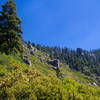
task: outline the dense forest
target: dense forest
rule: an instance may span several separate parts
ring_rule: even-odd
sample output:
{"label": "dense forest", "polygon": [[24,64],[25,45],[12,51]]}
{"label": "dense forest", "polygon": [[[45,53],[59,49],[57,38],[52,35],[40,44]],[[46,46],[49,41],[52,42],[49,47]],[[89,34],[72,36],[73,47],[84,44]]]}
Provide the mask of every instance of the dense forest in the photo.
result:
{"label": "dense forest", "polygon": [[[83,48],[78,48],[75,50],[73,50],[68,48],[64,48],[56,47],[42,46],[39,44],[35,45],[37,44],[33,43],[31,44],[34,46],[39,50],[43,52],[47,52],[45,53],[49,54],[50,58],[53,59],[58,59],[63,63],[69,65],[70,68],[76,71],[80,71],[85,74],[90,76],[97,77],[95,76],[100,76],[100,49],[96,50],[87,51],[82,49]],[[30,44],[30,40],[29,42],[26,44]]]}
{"label": "dense forest", "polygon": [[[7,2],[3,5],[2,6],[2,10],[0,13],[0,100],[100,100],[100,50],[95,50],[87,51],[80,48],[77,48],[77,50],[73,50],[66,48],[44,46],[42,46],[39,44],[31,43],[30,41],[26,42],[24,40],[22,37],[22,22],[18,16],[17,13],[16,3],[12,0],[7,0]],[[56,64],[51,64],[50,62],[54,63]]]}

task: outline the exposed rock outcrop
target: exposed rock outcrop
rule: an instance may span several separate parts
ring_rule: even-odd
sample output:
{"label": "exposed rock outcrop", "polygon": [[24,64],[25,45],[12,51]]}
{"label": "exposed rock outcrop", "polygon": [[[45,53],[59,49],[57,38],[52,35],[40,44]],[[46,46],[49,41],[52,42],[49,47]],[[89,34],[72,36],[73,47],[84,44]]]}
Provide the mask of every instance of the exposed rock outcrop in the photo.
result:
{"label": "exposed rock outcrop", "polygon": [[39,61],[43,63],[45,61],[43,59],[39,59],[41,60]]}
{"label": "exposed rock outcrop", "polygon": [[27,56],[24,56],[24,62],[30,66],[32,65],[31,62]]}
{"label": "exposed rock outcrop", "polygon": [[23,47],[27,49],[27,43],[25,42],[21,43],[23,44]]}
{"label": "exposed rock outcrop", "polygon": [[58,69],[60,66],[60,60],[58,59],[55,60],[47,62],[55,67],[52,69]]}
{"label": "exposed rock outcrop", "polygon": [[97,86],[97,85],[94,81],[93,86]]}
{"label": "exposed rock outcrop", "polygon": [[35,55],[33,54],[38,50],[35,48],[34,47],[30,53],[31,55]]}
{"label": "exposed rock outcrop", "polygon": [[29,45],[29,49],[32,49],[33,51],[33,47],[30,43]]}
{"label": "exposed rock outcrop", "polygon": [[24,58],[28,58],[28,56],[24,56]]}

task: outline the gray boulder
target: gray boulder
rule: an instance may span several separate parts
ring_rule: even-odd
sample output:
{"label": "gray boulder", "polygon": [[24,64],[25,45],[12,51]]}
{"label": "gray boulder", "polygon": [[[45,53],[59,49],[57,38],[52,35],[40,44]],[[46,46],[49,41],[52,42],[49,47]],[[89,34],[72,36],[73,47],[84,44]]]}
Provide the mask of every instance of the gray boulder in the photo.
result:
{"label": "gray boulder", "polygon": [[61,60],[57,59],[55,61],[54,59],[53,65],[58,68],[60,67],[60,61]]}
{"label": "gray boulder", "polygon": [[54,71],[55,70],[59,69],[57,67],[53,67]]}
{"label": "gray boulder", "polygon": [[33,50],[29,53],[32,55],[34,55],[34,53],[38,50],[34,48],[35,49],[31,49]]}
{"label": "gray boulder", "polygon": [[100,82],[100,78],[96,78],[97,81]]}
{"label": "gray boulder", "polygon": [[28,58],[28,56],[24,56],[24,58]]}
{"label": "gray boulder", "polygon": [[97,85],[94,81],[93,86],[97,86]]}
{"label": "gray boulder", "polygon": [[30,55],[30,52],[26,52],[26,55]]}
{"label": "gray boulder", "polygon": [[34,52],[32,51],[29,53],[32,55],[34,55]]}
{"label": "gray boulder", "polygon": [[25,42],[22,43],[23,47],[27,49],[27,43],[23,43]]}
{"label": "gray boulder", "polygon": [[36,48],[32,47],[32,49],[30,53],[32,55],[34,55],[37,50]]}
{"label": "gray boulder", "polygon": [[54,66],[55,67],[57,67],[55,69],[60,67],[60,61],[61,60],[57,59],[53,61],[49,61],[48,63]]}
{"label": "gray boulder", "polygon": [[33,52],[36,52],[38,50],[35,48],[34,47]]}
{"label": "gray boulder", "polygon": [[24,58],[24,62],[30,66],[32,65],[30,60],[28,59],[30,58],[26,58],[25,60]]}
{"label": "gray boulder", "polygon": [[49,54],[46,54],[46,57],[49,57]]}
{"label": "gray boulder", "polygon": [[45,62],[45,60],[41,58],[40,57],[40,61],[41,63]]}
{"label": "gray boulder", "polygon": [[33,49],[33,47],[30,43],[29,45],[29,49]]}

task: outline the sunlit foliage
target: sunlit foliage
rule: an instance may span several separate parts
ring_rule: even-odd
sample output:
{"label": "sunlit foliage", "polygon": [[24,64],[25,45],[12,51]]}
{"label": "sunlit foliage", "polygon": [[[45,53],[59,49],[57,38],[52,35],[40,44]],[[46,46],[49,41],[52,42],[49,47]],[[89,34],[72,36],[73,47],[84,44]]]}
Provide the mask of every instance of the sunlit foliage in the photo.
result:
{"label": "sunlit foliage", "polygon": [[99,88],[96,87],[96,88],[88,86],[89,85],[80,84],[77,82],[73,80],[69,77],[68,77],[63,80],[58,79],[57,77],[53,77],[52,75],[46,76],[31,67],[30,68],[25,64],[22,62],[16,57],[18,59],[14,59],[16,58],[12,56],[7,56],[3,54],[0,57],[0,100],[100,100],[100,92]]}

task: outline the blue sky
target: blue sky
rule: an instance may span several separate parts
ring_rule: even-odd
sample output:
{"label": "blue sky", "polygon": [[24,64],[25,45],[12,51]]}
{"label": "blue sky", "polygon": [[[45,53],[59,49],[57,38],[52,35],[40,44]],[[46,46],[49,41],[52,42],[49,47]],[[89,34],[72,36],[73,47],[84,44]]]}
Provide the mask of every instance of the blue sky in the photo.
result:
{"label": "blue sky", "polygon": [[[74,49],[80,47],[87,50],[100,48],[100,0],[15,0],[17,5],[18,10],[18,14],[21,19],[22,19],[23,23],[23,31],[24,31],[23,35],[25,40],[30,40],[36,43],[39,43],[43,45],[55,46],[66,47]],[[2,2],[4,0],[0,0],[1,4]]]}

